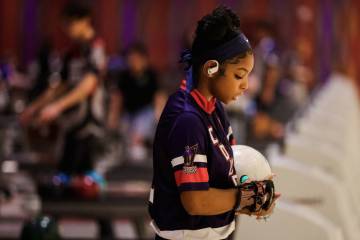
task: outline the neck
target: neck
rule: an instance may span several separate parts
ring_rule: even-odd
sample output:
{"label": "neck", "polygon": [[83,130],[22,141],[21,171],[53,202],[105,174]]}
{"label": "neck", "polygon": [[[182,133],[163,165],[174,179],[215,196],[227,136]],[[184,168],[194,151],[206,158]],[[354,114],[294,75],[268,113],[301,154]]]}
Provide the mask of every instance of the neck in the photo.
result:
{"label": "neck", "polygon": [[205,78],[203,77],[205,76],[201,76],[199,80],[198,85],[196,88],[209,102],[213,96],[210,91],[209,89],[208,82],[209,79]]}

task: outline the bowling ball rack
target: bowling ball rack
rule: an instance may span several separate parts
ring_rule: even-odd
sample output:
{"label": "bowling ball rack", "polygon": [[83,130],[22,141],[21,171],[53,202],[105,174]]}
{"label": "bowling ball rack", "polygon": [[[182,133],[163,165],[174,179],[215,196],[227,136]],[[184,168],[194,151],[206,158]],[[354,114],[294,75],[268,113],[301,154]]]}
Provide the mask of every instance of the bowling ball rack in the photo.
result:
{"label": "bowling ball rack", "polygon": [[137,234],[140,239],[146,239],[145,224],[148,224],[149,216],[148,218],[147,207],[149,192],[151,184],[152,170],[148,168],[144,168],[137,166],[122,166],[111,170],[106,177],[107,181],[107,186],[96,199],[80,199],[75,197],[67,196],[63,197],[45,196],[40,193],[42,201],[42,214],[48,215],[58,219],[69,217],[84,218],[90,218],[98,221],[100,229],[100,233],[107,235],[112,231],[111,221],[114,219],[128,219],[134,224]]}

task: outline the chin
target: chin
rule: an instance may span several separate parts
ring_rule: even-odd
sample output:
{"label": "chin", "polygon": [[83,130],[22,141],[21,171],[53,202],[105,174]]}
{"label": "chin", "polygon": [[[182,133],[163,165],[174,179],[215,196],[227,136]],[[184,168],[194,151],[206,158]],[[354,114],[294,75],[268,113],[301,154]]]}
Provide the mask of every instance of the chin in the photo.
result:
{"label": "chin", "polygon": [[221,101],[223,104],[228,104],[234,101],[235,100],[230,97],[226,96],[220,97],[222,96],[216,96],[217,100]]}
{"label": "chin", "polygon": [[220,100],[221,102],[227,105],[228,104],[234,100],[228,99],[226,100]]}

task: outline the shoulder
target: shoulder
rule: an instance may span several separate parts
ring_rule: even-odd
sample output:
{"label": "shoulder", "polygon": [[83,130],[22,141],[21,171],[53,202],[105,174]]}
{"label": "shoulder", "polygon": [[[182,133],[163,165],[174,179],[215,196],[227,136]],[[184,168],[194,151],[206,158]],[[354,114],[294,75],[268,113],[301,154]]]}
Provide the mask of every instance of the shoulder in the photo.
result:
{"label": "shoulder", "polygon": [[201,116],[201,115],[196,112],[192,111],[182,111],[176,118],[173,123],[172,128],[170,132],[170,134],[175,132],[179,133],[175,135],[194,136],[205,136],[207,131],[207,126],[205,121]]}
{"label": "shoulder", "polygon": [[170,96],[164,110],[164,113],[174,116],[179,117],[177,116],[183,115],[183,117],[196,116],[201,119],[201,115],[199,109],[195,107],[194,102],[191,97],[189,93],[188,93],[183,90],[179,89],[174,93]]}
{"label": "shoulder", "polygon": [[183,112],[177,116],[172,123],[171,127],[169,129],[168,135],[167,139],[170,146],[179,145],[179,146],[193,142],[199,143],[203,147],[208,138],[207,129],[206,125],[198,115],[192,112]]}
{"label": "shoulder", "polygon": [[[198,109],[194,105],[190,98],[191,96],[183,90],[179,90],[170,96],[164,109],[159,123],[169,123],[173,126],[186,126],[186,124],[193,123],[193,125],[201,125],[204,121],[202,116]],[[192,125],[187,127],[192,128]]]}
{"label": "shoulder", "polygon": [[176,119],[176,123],[180,125],[183,125],[188,126],[192,128],[196,128],[196,127],[204,125],[203,119],[202,119],[200,115],[195,112],[189,111],[183,111]]}

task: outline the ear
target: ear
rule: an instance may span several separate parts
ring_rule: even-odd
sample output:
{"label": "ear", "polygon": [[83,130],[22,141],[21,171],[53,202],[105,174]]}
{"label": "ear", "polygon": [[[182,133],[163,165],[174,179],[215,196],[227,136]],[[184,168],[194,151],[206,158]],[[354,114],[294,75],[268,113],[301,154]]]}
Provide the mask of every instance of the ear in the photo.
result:
{"label": "ear", "polygon": [[216,60],[208,60],[203,66],[204,74],[205,74],[209,77],[214,77],[215,74],[219,71],[219,67],[220,65],[218,61]]}

